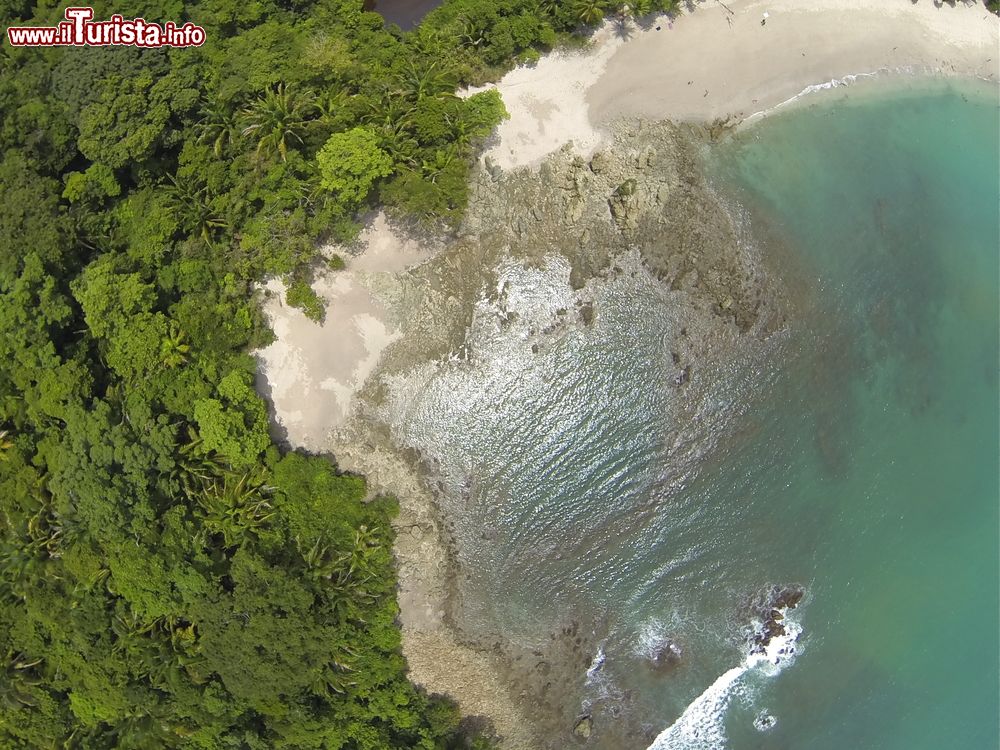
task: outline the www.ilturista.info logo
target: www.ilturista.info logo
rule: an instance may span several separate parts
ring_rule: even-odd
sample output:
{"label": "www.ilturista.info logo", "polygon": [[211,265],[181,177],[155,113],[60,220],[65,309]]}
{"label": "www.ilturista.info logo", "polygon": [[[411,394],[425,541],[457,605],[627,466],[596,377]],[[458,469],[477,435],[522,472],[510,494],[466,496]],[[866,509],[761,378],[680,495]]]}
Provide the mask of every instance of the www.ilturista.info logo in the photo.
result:
{"label": "www.ilturista.info logo", "polygon": [[68,7],[64,13],[67,20],[52,27],[11,27],[6,30],[10,46],[23,47],[46,46],[109,46],[113,45],[143,47],[179,47],[202,46],[206,37],[204,29],[190,22],[180,25],[168,21],[162,25],[139,18],[126,20],[120,15],[112,15],[109,21],[99,22],[90,21],[94,14],[92,7]]}

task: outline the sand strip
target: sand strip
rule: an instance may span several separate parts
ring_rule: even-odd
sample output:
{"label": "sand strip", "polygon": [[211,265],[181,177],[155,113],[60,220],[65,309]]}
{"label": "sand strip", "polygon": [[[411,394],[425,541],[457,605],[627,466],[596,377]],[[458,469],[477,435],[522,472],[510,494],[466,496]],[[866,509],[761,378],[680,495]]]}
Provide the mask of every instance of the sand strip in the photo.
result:
{"label": "sand strip", "polygon": [[545,155],[572,141],[576,151],[588,157],[602,140],[602,127],[617,119],[639,117],[704,122],[735,116],[746,118],[784,103],[810,87],[860,74],[902,72],[965,76],[995,81],[1000,77],[1000,20],[979,3],[936,6],[931,0],[732,0],[724,5],[716,0],[706,0],[672,20],[665,17],[623,27],[608,21],[585,51],[553,53],[532,66],[517,67],[496,84],[512,117],[498,128],[496,144],[484,154],[504,169],[537,165]]}

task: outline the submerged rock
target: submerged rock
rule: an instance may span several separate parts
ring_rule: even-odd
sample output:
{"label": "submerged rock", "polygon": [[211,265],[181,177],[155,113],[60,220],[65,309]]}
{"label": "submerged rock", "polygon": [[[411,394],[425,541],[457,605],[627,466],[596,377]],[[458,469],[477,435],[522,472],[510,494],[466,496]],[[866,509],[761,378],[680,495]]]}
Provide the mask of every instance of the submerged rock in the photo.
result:
{"label": "submerged rock", "polygon": [[679,644],[670,638],[664,638],[652,647],[650,654],[650,663],[657,671],[666,671],[671,670],[677,666],[680,662],[683,654],[683,650]]}
{"label": "submerged rock", "polygon": [[574,734],[586,740],[590,738],[592,731],[592,718],[587,714],[578,720],[574,728]]}
{"label": "submerged rock", "polygon": [[772,715],[762,710],[754,719],[754,726],[758,731],[763,732],[770,730],[776,725],[777,719]]}

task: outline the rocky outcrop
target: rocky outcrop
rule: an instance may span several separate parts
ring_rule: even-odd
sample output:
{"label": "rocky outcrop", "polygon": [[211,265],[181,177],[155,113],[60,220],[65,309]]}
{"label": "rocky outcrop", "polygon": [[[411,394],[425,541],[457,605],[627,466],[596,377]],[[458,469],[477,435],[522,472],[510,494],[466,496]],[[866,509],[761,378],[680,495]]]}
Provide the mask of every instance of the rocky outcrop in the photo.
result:
{"label": "rocky outcrop", "polygon": [[797,607],[805,592],[802,587],[794,585],[774,586],[767,592],[752,603],[751,608],[755,620],[759,623],[754,629],[750,638],[750,655],[764,654],[772,640],[786,634],[784,622],[787,612]]}
{"label": "rocky outcrop", "polygon": [[572,262],[572,283],[576,286],[611,267],[613,258],[629,247],[637,247],[648,270],[673,290],[684,291],[699,301],[712,314],[735,324],[741,332],[772,331],[783,323],[768,279],[728,214],[702,177],[698,151],[705,133],[667,123],[640,123],[618,125],[611,142],[587,161],[565,148],[542,163],[537,172],[522,170],[506,172],[488,163],[473,182],[468,213],[460,232],[461,240],[481,246],[498,246],[527,259],[541,259],[546,253],[559,252]]}

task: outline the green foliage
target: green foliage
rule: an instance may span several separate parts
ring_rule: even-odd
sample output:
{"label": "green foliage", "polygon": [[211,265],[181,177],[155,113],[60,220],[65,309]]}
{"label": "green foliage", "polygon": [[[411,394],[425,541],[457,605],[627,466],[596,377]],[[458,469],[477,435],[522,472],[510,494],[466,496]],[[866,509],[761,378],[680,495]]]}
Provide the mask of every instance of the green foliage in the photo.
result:
{"label": "green foliage", "polygon": [[194,406],[194,416],[206,448],[221,454],[236,468],[254,466],[258,457],[270,443],[267,430],[267,416],[264,404],[247,382],[248,378],[234,369],[218,383],[217,392],[221,399],[207,398],[197,401]]}
{"label": "green foliage", "polygon": [[85,200],[100,201],[105,198],[119,196],[121,189],[112,170],[103,164],[94,163],[84,172],[71,172],[66,175],[65,180],[66,187],[63,192],[62,197],[73,203]]}
{"label": "green foliage", "polygon": [[601,22],[604,17],[604,5],[598,0],[576,0],[573,4],[573,11],[580,22],[586,25],[595,25]]}
{"label": "green foliage", "polygon": [[112,78],[106,82],[100,99],[84,108],[80,116],[79,148],[82,154],[92,161],[102,163],[114,169],[120,168],[131,162],[140,162],[152,157],[157,148],[174,145],[178,134],[167,127],[171,118],[191,110],[197,99],[197,89],[185,87],[184,82],[170,76],[155,81],[152,72],[144,71],[134,77]]}
{"label": "green foliage", "polygon": [[325,317],[325,306],[322,300],[307,280],[299,278],[293,281],[288,287],[286,293],[286,301],[289,305],[301,309],[309,319],[322,323]]}
{"label": "green foliage", "polygon": [[304,131],[313,110],[313,97],[310,93],[301,94],[287,89],[284,83],[279,83],[274,89],[270,89],[244,109],[242,115],[245,122],[242,135],[256,140],[256,155],[270,158],[278,154],[283,162],[287,159],[289,142],[303,143],[301,135]]}
{"label": "green foliage", "polygon": [[467,130],[472,136],[481,137],[489,135],[495,127],[510,116],[497,89],[489,89],[472,96],[465,100],[466,116],[463,121],[466,125]]}
{"label": "green foliage", "polygon": [[331,135],[317,155],[321,186],[334,194],[337,200],[346,206],[355,207],[363,201],[377,180],[390,174],[393,170],[393,162],[387,153],[380,148],[377,136],[369,129],[358,127],[345,132]]}

